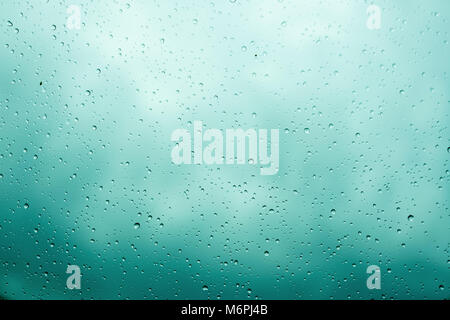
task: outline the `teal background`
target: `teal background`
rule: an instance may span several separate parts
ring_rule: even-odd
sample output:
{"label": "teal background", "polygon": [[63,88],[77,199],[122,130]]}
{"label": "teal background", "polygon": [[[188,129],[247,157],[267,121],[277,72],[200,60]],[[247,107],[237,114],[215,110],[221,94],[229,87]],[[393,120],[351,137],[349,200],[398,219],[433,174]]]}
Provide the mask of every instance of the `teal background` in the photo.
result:
{"label": "teal background", "polygon": [[[0,296],[12,299],[449,299],[450,108],[450,0],[416,1],[334,1],[242,1],[118,1],[1,1],[0,10]],[[280,128],[280,170],[276,176],[260,176],[258,166],[177,166],[171,163],[171,132],[178,128],[192,129],[193,120],[201,120],[207,128]],[[79,265],[83,274],[81,290],[67,290],[65,272],[68,264]],[[67,7],[72,4],[82,7],[81,30],[66,29]],[[370,264],[381,267],[381,290],[366,289],[366,269]],[[373,3],[381,8],[381,30],[368,30],[366,7]]]}

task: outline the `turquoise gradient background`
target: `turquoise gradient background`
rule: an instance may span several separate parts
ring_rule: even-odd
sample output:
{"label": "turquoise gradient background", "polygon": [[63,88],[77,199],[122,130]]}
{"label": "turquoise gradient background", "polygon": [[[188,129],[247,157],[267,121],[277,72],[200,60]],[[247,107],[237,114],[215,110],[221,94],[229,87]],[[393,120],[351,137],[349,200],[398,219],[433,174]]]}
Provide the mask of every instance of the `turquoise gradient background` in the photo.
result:
{"label": "turquoise gradient background", "polygon": [[[8,299],[449,299],[450,111],[450,1],[265,0],[161,1],[0,1],[0,295]],[[260,176],[258,166],[178,166],[171,163],[171,132],[178,128],[192,129],[193,120],[201,120],[207,128],[280,128],[280,171],[275,176]],[[83,274],[81,290],[67,290],[65,272],[68,264],[79,265]],[[67,9],[72,3],[82,8],[81,30],[66,29]],[[381,290],[366,289],[366,269],[370,264],[381,267]],[[368,30],[366,7],[373,3],[381,8],[381,30]]]}

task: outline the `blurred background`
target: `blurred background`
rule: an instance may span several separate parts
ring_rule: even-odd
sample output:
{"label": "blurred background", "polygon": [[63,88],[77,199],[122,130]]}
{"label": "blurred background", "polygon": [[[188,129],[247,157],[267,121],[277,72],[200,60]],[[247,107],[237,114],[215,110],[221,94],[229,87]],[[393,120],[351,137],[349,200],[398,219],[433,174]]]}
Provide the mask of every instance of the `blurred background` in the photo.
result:
{"label": "blurred background", "polygon": [[[417,1],[295,0],[63,1],[0,1],[0,295],[8,299],[449,299],[450,108],[450,2],[443,0]],[[207,128],[280,129],[280,170],[275,176],[260,176],[258,165],[174,165],[171,161],[171,132],[179,127],[193,131],[193,122],[200,119]],[[66,288],[67,265],[79,265],[82,275],[80,291]],[[381,290],[368,290],[366,268],[372,264],[381,267]]]}

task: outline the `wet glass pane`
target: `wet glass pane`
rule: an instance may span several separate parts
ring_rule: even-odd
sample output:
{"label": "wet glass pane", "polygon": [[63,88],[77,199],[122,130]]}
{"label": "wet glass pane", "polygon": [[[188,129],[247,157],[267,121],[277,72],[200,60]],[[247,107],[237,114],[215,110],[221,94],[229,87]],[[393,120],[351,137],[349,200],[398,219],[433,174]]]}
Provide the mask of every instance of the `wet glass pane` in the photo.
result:
{"label": "wet glass pane", "polygon": [[11,299],[449,299],[450,113],[450,1],[441,0],[421,1],[307,0],[140,1],[0,1],[0,296]]}

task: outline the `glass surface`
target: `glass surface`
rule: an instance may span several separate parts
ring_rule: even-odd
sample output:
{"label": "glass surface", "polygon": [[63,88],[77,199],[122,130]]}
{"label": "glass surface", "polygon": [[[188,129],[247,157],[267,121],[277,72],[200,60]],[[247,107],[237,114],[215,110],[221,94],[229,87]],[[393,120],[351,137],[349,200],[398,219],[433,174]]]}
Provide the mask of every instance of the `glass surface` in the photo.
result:
{"label": "glass surface", "polygon": [[[1,0],[0,13],[0,295],[7,299],[449,299],[450,113],[450,1],[277,0],[147,1],[11,1]],[[258,138],[244,140],[243,163],[237,163],[238,147],[226,149],[227,130],[247,130]],[[174,163],[174,151],[181,146],[173,137],[177,129],[188,133],[192,143],[182,151],[193,164]],[[215,133],[218,147],[210,165],[205,157],[208,141],[203,141],[205,133]],[[279,162],[263,163],[261,137],[267,132],[267,151],[279,151]],[[70,266],[78,266],[81,273],[79,287],[73,280]],[[279,144],[273,143],[271,129],[279,133]],[[272,164],[275,169],[269,175],[261,172]],[[251,147],[259,149],[252,159]]]}

